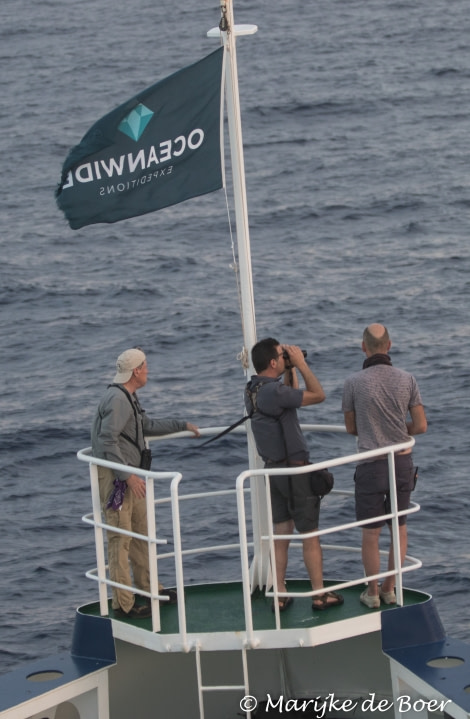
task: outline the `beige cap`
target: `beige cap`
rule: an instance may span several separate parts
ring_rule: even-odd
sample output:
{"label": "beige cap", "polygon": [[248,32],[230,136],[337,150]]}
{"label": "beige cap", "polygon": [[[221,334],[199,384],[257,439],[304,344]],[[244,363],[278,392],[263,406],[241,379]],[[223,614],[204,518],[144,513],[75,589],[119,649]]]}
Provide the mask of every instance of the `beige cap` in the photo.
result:
{"label": "beige cap", "polygon": [[146,357],[143,351],[139,349],[133,348],[134,349],[129,349],[120,354],[116,362],[116,368],[117,372],[113,381],[120,384],[128,382],[132,375],[133,370],[141,365],[145,361]]}

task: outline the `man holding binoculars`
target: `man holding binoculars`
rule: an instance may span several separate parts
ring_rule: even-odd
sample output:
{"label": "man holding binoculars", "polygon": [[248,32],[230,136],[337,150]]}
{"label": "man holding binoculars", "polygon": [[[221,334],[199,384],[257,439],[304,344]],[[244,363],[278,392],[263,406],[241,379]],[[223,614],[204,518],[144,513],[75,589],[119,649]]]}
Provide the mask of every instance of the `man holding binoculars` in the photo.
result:
{"label": "man holding binoculars", "polygon": [[[251,352],[253,365],[256,373],[246,387],[245,405],[248,413],[252,413],[251,424],[258,452],[267,467],[303,466],[310,463],[308,448],[298,420],[297,408],[324,402],[325,394],[319,381],[306,363],[306,353],[295,345],[281,345],[275,338],[266,338],[255,344]],[[270,476],[272,514],[275,534],[292,534],[295,527],[299,533],[308,533],[317,529],[319,521],[320,497],[313,495],[310,484],[310,474],[292,475]],[[319,537],[303,538],[303,557],[313,589],[323,589],[322,552]],[[275,556],[278,592],[286,592],[285,578],[290,540],[275,540]],[[312,598],[312,610],[320,610],[343,604],[343,597],[334,592],[325,592]],[[279,610],[283,611],[294,601],[290,596],[279,599]],[[305,389],[300,390],[297,369],[305,384]]]}

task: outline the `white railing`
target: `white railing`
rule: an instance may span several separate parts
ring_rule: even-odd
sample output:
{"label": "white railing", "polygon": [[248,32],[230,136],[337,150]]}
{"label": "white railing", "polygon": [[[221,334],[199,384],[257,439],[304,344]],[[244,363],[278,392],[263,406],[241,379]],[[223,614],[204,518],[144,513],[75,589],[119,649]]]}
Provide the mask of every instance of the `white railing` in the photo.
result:
{"label": "white railing", "polygon": [[[326,468],[330,469],[351,463],[356,463],[360,460],[386,456],[388,460],[391,512],[371,519],[351,522],[303,534],[301,538],[319,537],[364,526],[379,520],[391,520],[391,525],[394,563],[395,569],[338,583],[327,587],[329,591],[335,591],[392,575],[396,575],[396,593],[398,605],[403,605],[403,574],[421,567],[423,562],[407,554],[403,567],[401,563],[399,528],[399,517],[419,511],[420,507],[416,502],[410,502],[410,508],[398,512],[397,504],[394,453],[413,447],[415,441],[413,437],[407,442],[366,452],[359,453],[300,467],[288,467],[289,475],[295,475]],[[266,490],[266,501],[270,503],[270,492],[268,475],[286,475],[286,468],[246,470],[239,475],[236,483],[240,541],[241,564],[246,627],[247,631],[247,642],[255,647],[256,641],[253,632],[251,601],[250,565],[249,563],[244,494],[245,490],[244,484],[247,480],[264,481]],[[299,539],[299,534],[286,535],[274,534],[272,524],[270,522],[268,534],[261,537],[262,541],[269,543],[271,562],[273,592],[266,591],[266,595],[274,598],[276,621],[276,628],[280,628],[278,597],[298,596],[303,597],[311,597],[324,593],[324,589],[313,590],[304,592],[277,592],[276,567],[274,559],[274,547],[275,541],[288,539],[292,540]],[[361,552],[361,547],[354,547],[322,544],[322,549],[351,552]],[[332,494],[354,495],[353,491],[332,489]],[[327,431],[339,431],[343,429],[330,427]],[[389,553],[381,550],[380,555]]]}
{"label": "white railing", "polygon": [[[179,633],[182,650],[188,652],[193,648],[187,634],[184,589],[183,560],[184,556],[239,549],[245,613],[246,641],[248,646],[256,646],[252,620],[250,567],[249,550],[257,543],[248,541],[245,496],[251,490],[244,485],[247,480],[266,483],[266,501],[270,507],[269,481],[264,481],[268,475],[267,469],[246,469],[237,476],[235,489],[179,495],[179,485],[183,475],[178,472],[161,472],[132,468],[133,473],[145,478],[148,531],[147,537],[103,523],[98,478],[98,466],[129,471],[127,467],[93,457],[90,448],[78,451],[77,458],[89,464],[92,498],[92,513],[85,515],[82,520],[94,527],[97,563],[97,567],[87,572],[86,576],[99,584],[100,613],[108,616],[108,586],[127,589],[150,599],[152,610],[152,628],[154,632],[160,631],[160,602],[167,601],[168,597],[159,595],[158,562],[168,558],[174,560],[178,607]],[[180,519],[180,502],[195,501],[223,495],[236,495],[240,542],[183,550]],[[336,458],[301,467],[289,467],[289,474],[293,475],[327,467],[331,469],[363,459],[386,455],[388,459],[391,493],[391,512],[381,518],[391,520],[395,566],[395,570],[382,572],[373,576],[363,576],[327,587],[329,591],[342,589],[396,574],[396,591],[398,604],[403,604],[403,589],[402,574],[420,567],[422,562],[408,555],[402,568],[400,559],[399,516],[419,511],[420,506],[414,503],[405,511],[397,511],[393,453],[414,446],[413,437],[408,442],[373,451]],[[107,577],[104,534],[106,530],[145,540],[149,546],[150,592],[119,584]],[[174,551],[157,553],[157,547],[164,547],[169,540],[156,537],[156,508],[169,502],[171,506]],[[266,591],[266,595],[274,597],[275,607],[277,598],[293,594],[277,592],[273,544],[280,539],[299,539],[299,535],[274,535],[271,522],[268,531],[260,537],[262,543],[268,542],[273,576],[273,592]],[[320,530],[302,536],[322,536],[366,525],[375,519],[349,523]],[[345,432],[344,427],[333,425],[302,425],[303,431],[328,432]],[[155,499],[154,482],[158,485],[170,483],[170,496]],[[360,547],[322,544],[323,549],[345,552],[361,552]],[[225,427],[214,427],[201,430],[202,435],[215,435]],[[285,468],[269,468],[269,475],[285,474]],[[353,495],[353,491],[333,489],[331,494]],[[296,593],[296,596],[313,596],[325,590]],[[180,432],[170,437],[190,437],[190,432]],[[276,626],[280,628],[279,612],[276,607]],[[233,432],[246,433],[245,427],[239,427]],[[158,440],[169,439],[169,435]]]}

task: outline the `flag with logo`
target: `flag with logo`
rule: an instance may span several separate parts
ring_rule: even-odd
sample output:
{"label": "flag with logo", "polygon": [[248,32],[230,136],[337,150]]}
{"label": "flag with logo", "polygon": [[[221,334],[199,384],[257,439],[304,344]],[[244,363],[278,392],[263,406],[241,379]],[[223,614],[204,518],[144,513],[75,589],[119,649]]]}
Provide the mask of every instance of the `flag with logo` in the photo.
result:
{"label": "flag with logo", "polygon": [[96,122],[86,134],[78,145],[71,150],[63,166],[61,180],[56,191],[57,203],[73,229],[96,223],[111,223],[151,212],[221,188],[223,184],[221,138],[223,47],[203,59],[179,71],[138,94]]}

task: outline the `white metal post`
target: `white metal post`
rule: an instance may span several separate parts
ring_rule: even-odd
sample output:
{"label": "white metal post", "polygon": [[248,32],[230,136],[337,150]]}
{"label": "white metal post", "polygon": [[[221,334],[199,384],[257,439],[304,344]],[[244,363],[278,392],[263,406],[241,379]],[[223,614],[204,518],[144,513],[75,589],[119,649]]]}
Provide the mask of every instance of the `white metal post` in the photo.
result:
{"label": "white metal post", "polygon": [[152,616],[152,629],[154,633],[160,631],[160,605],[159,601],[156,597],[159,593],[159,587],[157,561],[156,534],[155,506],[154,495],[154,478],[146,476],[145,480],[146,484],[146,501],[147,523],[148,527],[147,532],[149,571],[151,600]]}
{"label": "white metal post", "polygon": [[98,578],[99,582],[99,590],[100,612],[103,617],[109,615],[106,578],[106,568],[105,547],[103,531],[100,525],[102,521],[101,510],[101,503],[99,489],[98,469],[97,465],[90,463],[89,467],[90,475],[94,528]]}
{"label": "white metal post", "polygon": [[403,606],[403,589],[401,565],[401,549],[400,544],[399,521],[397,514],[397,499],[396,478],[394,458],[394,452],[388,453],[389,482],[389,486],[391,505],[391,513],[393,513],[391,524],[393,547],[393,551],[394,565],[396,573],[396,593],[398,605]]}
{"label": "white metal post", "polygon": [[[222,32],[217,29],[209,32],[209,36],[222,36],[226,51],[225,77],[227,112],[231,157],[240,280],[244,347],[249,355],[251,348],[256,342],[256,330],[249,230],[240,106],[239,97],[236,40],[237,36],[257,33],[257,25],[235,25],[234,21],[232,0],[221,0],[222,14],[227,26]],[[250,572],[251,576],[252,591],[257,586],[264,587],[269,580],[270,575],[269,552],[261,543],[260,537],[268,531],[269,516],[261,483],[251,483],[251,494],[253,525],[254,556]],[[247,427],[249,467],[256,468],[260,467],[260,462],[250,428]],[[249,358],[249,366],[245,371],[247,380],[254,371]]]}

